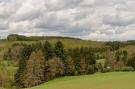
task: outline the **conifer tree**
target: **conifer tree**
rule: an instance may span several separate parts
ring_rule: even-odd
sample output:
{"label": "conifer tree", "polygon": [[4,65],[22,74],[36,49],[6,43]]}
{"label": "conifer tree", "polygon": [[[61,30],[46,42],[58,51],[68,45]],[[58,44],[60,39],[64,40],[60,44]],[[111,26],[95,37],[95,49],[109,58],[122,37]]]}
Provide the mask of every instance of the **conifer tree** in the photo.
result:
{"label": "conifer tree", "polygon": [[43,50],[44,54],[46,60],[51,59],[53,56],[53,49],[51,45],[47,40],[43,46]]}
{"label": "conifer tree", "polygon": [[58,41],[55,45],[55,53],[56,57],[58,57],[62,59],[63,61],[65,58],[65,52],[64,47],[61,41]]}

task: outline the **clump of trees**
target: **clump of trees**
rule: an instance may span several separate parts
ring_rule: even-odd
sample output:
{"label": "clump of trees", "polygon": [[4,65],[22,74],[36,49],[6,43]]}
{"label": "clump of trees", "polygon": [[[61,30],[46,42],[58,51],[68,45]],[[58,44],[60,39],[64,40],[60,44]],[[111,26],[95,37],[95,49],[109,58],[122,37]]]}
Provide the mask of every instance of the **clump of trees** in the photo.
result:
{"label": "clump of trees", "polygon": [[[96,49],[92,48],[88,48],[84,47],[73,49],[65,49],[63,44],[60,41],[56,42],[54,46],[47,41],[44,43],[27,44],[17,44],[13,46],[7,54],[12,56],[6,56],[5,54],[5,59],[6,57],[9,59],[13,60],[17,58],[19,59],[19,67],[16,74],[15,75],[15,83],[17,87],[19,87],[23,88],[35,86],[43,83],[58,77],[67,76],[81,75],[88,74],[92,74],[99,70],[97,69],[96,65],[96,61],[95,52]],[[11,53],[11,50],[17,50],[14,52],[18,52],[13,58],[12,55],[11,55],[13,51]],[[19,48],[18,49],[18,50],[15,49]]]}
{"label": "clump of trees", "polygon": [[134,57],[133,56],[129,56],[127,51],[126,50],[122,50],[112,51],[109,50],[104,53],[106,53],[105,56],[105,62],[104,69],[106,69],[102,71],[133,71],[135,67],[134,66],[135,62],[134,61]]}
{"label": "clump of trees", "polygon": [[[50,42],[46,41],[47,42],[28,44],[21,44],[23,43],[18,44],[18,43],[13,45],[7,52],[4,56],[4,59],[9,60],[18,60],[19,62],[18,66],[19,66],[17,71],[15,75],[15,85],[18,87],[25,88],[35,86],[56,78],[64,76],[70,76],[81,75],[92,74],[96,72],[100,72],[117,71],[135,71],[135,57],[130,57],[129,58],[128,53],[126,50],[122,50],[118,49],[122,46],[117,47],[113,47],[115,45],[112,45],[112,49],[108,47],[104,48],[95,48],[85,47],[75,48],[65,49],[64,46],[61,41],[56,42],[53,46]],[[99,62],[98,64],[97,60],[101,59],[105,59],[104,64]]]}

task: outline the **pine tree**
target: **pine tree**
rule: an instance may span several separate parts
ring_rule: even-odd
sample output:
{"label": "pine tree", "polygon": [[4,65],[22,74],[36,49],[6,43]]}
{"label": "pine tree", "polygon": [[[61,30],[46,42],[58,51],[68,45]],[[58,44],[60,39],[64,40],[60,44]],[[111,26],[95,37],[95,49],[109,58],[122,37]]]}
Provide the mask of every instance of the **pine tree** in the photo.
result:
{"label": "pine tree", "polygon": [[51,45],[47,40],[43,46],[43,50],[44,54],[46,60],[51,59],[53,56],[53,49]]}
{"label": "pine tree", "polygon": [[58,41],[55,45],[55,53],[56,57],[58,57],[62,59],[63,61],[65,58],[65,52],[64,47],[61,41]]}
{"label": "pine tree", "polygon": [[26,71],[26,63],[29,58],[30,55],[32,51],[32,46],[30,45],[25,45],[22,52],[21,59],[19,61],[19,67],[16,74],[15,75],[15,83],[17,87],[24,87],[23,82],[23,78],[25,74],[24,73],[25,69]]}

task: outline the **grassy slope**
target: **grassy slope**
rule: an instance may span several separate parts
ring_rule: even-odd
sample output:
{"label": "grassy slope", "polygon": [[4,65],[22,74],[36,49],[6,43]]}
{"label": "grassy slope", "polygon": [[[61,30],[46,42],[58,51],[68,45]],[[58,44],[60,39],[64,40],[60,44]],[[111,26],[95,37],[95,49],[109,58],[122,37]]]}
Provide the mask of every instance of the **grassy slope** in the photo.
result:
{"label": "grassy slope", "polygon": [[49,40],[49,41],[54,44],[55,43],[60,40],[61,42],[62,40],[63,45],[64,43],[65,48],[70,48],[83,47],[81,46],[86,47],[104,47],[104,43],[102,42],[97,42],[84,40],[80,40],[70,39],[53,39]]}
{"label": "grassy slope", "polygon": [[[53,44],[54,44],[58,41],[62,41],[62,43],[63,43],[65,48],[72,48],[83,47],[81,46],[86,47],[104,47],[105,45],[105,43],[103,42],[90,41],[84,40],[70,39],[62,39],[58,38],[60,39],[48,39],[48,41],[52,43]],[[28,43],[28,44],[36,42],[37,41],[2,41],[4,42],[0,42],[0,48],[3,47],[9,47],[14,43]],[[42,41],[38,41],[40,42],[44,42],[46,40],[40,40]]]}
{"label": "grassy slope", "polygon": [[135,84],[134,86],[135,80],[135,72],[113,72],[111,73],[98,74],[92,75],[81,76],[75,77],[66,77],[53,80],[48,82],[49,83],[42,84],[42,85],[31,88],[26,88],[29,89],[135,89]]}

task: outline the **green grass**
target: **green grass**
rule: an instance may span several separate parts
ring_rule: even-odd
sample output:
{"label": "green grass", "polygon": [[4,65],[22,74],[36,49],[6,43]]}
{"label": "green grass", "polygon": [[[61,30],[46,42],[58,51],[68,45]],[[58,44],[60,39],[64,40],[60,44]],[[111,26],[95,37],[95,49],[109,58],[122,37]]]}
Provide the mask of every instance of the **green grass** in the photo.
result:
{"label": "green grass", "polygon": [[[101,47],[105,47],[105,43],[103,42],[90,41],[84,40],[69,39],[48,39],[48,41],[54,45],[57,41],[61,41],[63,44],[65,48],[76,48],[80,47],[78,48],[83,47],[93,47],[96,48],[94,47],[98,48],[96,47],[100,48]],[[7,48],[11,47],[12,44],[17,43],[24,43],[29,44],[37,42],[37,41],[4,41],[0,41],[0,50],[3,48]],[[45,42],[45,40],[40,40],[42,41],[38,41],[39,42]]]}
{"label": "green grass", "polygon": [[53,80],[41,85],[31,88],[26,88],[29,89],[135,89],[135,72],[113,72],[111,73],[105,73],[101,74],[101,73],[93,75],[78,76],[76,77],[66,77]]}
{"label": "green grass", "polygon": [[98,42],[92,41],[82,40],[68,39],[49,39],[48,41],[52,43],[53,44],[54,44],[58,41],[61,41],[64,45],[65,48],[75,48],[80,47],[78,48],[83,47],[95,47],[93,48],[98,47],[104,47],[105,45],[105,43],[103,42]]}

